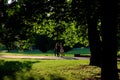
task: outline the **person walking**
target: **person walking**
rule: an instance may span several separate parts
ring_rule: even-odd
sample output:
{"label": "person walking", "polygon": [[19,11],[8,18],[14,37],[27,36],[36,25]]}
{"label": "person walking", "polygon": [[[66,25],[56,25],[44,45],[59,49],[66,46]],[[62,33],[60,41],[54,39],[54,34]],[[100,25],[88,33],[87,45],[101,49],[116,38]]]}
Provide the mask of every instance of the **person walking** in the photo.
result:
{"label": "person walking", "polygon": [[54,50],[54,55],[59,57],[60,50],[60,46],[58,41],[55,45]]}
{"label": "person walking", "polygon": [[64,44],[60,43],[60,54],[62,58],[64,55],[64,50],[63,45]]}

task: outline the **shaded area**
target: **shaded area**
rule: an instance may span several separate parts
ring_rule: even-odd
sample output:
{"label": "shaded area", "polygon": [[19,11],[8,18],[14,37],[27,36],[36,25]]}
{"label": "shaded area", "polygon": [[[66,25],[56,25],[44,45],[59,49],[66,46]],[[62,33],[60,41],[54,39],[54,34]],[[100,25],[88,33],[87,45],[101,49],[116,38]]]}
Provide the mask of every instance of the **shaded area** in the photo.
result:
{"label": "shaded area", "polygon": [[60,58],[63,58],[61,59],[70,60],[76,60],[85,59],[89,59],[89,57],[71,57],[65,56]]}
{"label": "shaded area", "polygon": [[[118,65],[118,74],[120,74],[120,69]],[[120,59],[118,59],[117,62],[117,64],[120,64]]]}
{"label": "shaded area", "polygon": [[67,80],[67,79],[58,75],[56,75],[50,74],[52,75],[48,75],[50,76],[50,80]]}
{"label": "shaded area", "polygon": [[0,60],[0,80],[4,80],[2,79],[6,76],[8,76],[12,79],[10,80],[15,80],[15,73],[22,70],[23,69],[27,70],[28,72],[31,68],[33,63],[36,63],[36,60],[35,62],[27,61],[23,62],[15,61],[8,61]]}

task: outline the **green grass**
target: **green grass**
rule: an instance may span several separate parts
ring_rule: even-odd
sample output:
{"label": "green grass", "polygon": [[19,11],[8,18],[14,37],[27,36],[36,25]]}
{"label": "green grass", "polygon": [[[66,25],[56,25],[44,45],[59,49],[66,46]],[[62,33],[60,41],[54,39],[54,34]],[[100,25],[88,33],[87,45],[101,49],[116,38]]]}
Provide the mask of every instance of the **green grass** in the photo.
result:
{"label": "green grass", "polygon": [[93,66],[88,66],[89,60],[45,60],[29,59],[0,59],[1,63],[0,64],[0,76],[1,74],[0,80],[87,80],[88,78],[99,77],[100,77],[100,68]]}
{"label": "green grass", "polygon": [[[31,59],[0,59],[0,80],[95,80],[94,78],[100,78],[100,69],[99,67],[91,66],[87,65],[89,64],[89,60],[47,60]],[[21,52],[17,53],[11,53],[1,52],[0,55],[24,55],[41,56],[53,56],[53,53],[25,53]],[[64,55],[69,56],[73,56],[73,53],[67,53]],[[120,61],[118,61],[118,67],[120,70]],[[120,76],[120,71],[119,74]],[[95,79],[97,80],[99,79]]]}
{"label": "green grass", "polygon": [[[31,59],[0,59],[0,80],[99,80],[97,79],[93,79],[96,78],[100,78],[100,69],[99,67],[91,66],[87,65],[89,64],[89,60],[47,60]],[[118,61],[118,67],[120,70],[120,61]],[[119,74],[120,76],[120,71]]]}

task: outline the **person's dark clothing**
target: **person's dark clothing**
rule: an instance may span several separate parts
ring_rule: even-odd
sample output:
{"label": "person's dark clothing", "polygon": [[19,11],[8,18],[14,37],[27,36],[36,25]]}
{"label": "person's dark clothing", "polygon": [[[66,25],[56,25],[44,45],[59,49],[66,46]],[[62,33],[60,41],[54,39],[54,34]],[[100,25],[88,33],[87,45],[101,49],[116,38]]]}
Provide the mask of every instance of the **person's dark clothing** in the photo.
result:
{"label": "person's dark clothing", "polygon": [[59,43],[56,43],[55,45],[54,52],[55,56],[59,56],[60,48]]}

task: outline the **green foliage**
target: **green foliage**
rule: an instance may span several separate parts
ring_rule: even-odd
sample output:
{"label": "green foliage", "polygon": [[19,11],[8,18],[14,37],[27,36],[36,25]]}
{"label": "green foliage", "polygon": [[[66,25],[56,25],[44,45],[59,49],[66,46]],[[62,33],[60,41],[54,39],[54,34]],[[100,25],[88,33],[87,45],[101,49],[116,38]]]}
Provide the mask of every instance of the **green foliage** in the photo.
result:
{"label": "green foliage", "polygon": [[71,22],[72,23],[69,23],[64,33],[63,32],[63,37],[65,40],[66,45],[65,43],[65,45],[73,47],[75,44],[79,42],[78,39],[77,29],[75,28],[75,24]]}
{"label": "green foliage", "polygon": [[7,11],[6,9],[6,13],[7,13],[9,17],[12,16],[16,15],[16,13],[20,12],[20,5],[18,4],[14,5],[16,6],[8,7]]}
{"label": "green foliage", "polygon": [[[12,44],[17,42],[17,45],[18,49],[23,49],[27,49],[34,44],[35,44],[38,46],[40,46],[35,43],[37,41],[42,41],[42,38],[41,40],[35,37],[38,35],[39,36],[43,36],[46,38],[47,35],[47,40],[52,39],[50,43],[54,43],[54,41],[59,40],[65,43],[65,46],[74,47],[74,45],[78,44],[82,44],[86,46],[88,46],[87,31],[85,24],[80,24],[78,25],[79,22],[76,21],[76,19],[72,18],[71,13],[72,7],[72,0],[64,0],[60,1],[60,0],[55,1],[51,0],[29,0],[17,0],[17,2],[14,2],[8,5],[6,5],[6,13],[5,17],[4,28],[1,29],[3,36],[3,38],[1,39],[5,45],[10,47]],[[24,43],[26,44],[22,45],[22,48],[20,48],[21,43],[22,44]],[[44,48],[52,47],[51,45],[47,46]],[[83,21],[84,22],[83,18],[81,18]],[[75,6],[78,7],[78,6],[79,5]],[[79,16],[81,16],[80,14]],[[82,10],[83,12],[83,9]],[[28,41],[29,40],[31,41]]]}
{"label": "green foliage", "polygon": [[65,45],[68,46],[72,47],[76,44],[81,44],[85,46],[88,46],[88,40],[87,33],[87,29],[83,27],[87,27],[83,25],[80,25],[78,27],[75,21],[72,22],[66,23],[66,27],[65,31],[64,31],[62,36],[61,36],[64,40],[65,41]]}
{"label": "green foliage", "polygon": [[23,40],[15,41],[15,43],[14,43],[16,47],[20,50],[22,50],[26,49],[31,50],[31,48],[33,45],[34,44],[30,43],[29,39],[27,40]]}
{"label": "green foliage", "polygon": [[43,35],[48,35],[48,37],[52,37],[54,35],[52,33],[54,32],[54,28],[56,24],[55,25],[55,21],[51,20],[47,20],[45,18],[41,24],[34,23],[33,25],[33,29],[36,34]]}
{"label": "green foliage", "polygon": [[59,21],[61,22],[57,23],[53,20],[42,20],[44,21],[40,24],[34,23],[33,26],[34,24],[33,28],[34,32],[39,35],[46,35],[51,38],[53,38],[53,40],[60,40],[64,41],[65,46],[69,46],[72,47],[76,44],[78,44],[76,43],[82,44],[86,46],[88,45],[87,32],[87,30],[81,28],[83,27],[81,27],[82,25],[77,28],[76,26],[76,22],[74,21],[75,22],[70,22],[68,23],[64,21]]}
{"label": "green foliage", "polygon": [[0,50],[2,50],[6,49],[6,46],[4,44],[0,43]]}

